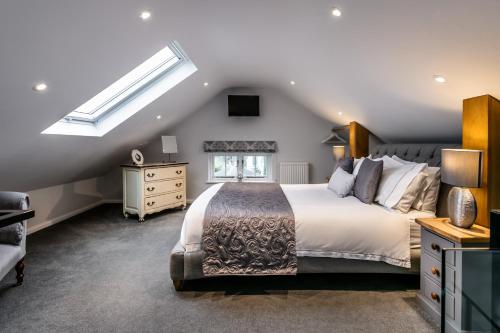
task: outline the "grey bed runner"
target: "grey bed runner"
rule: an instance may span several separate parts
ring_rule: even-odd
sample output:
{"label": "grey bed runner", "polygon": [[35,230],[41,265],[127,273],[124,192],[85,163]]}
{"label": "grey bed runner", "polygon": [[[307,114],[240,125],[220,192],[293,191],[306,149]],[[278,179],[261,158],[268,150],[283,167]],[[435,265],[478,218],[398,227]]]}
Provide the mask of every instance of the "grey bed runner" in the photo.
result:
{"label": "grey bed runner", "polygon": [[291,275],[297,273],[297,263],[294,214],[288,201],[279,184],[270,183],[225,183],[210,201],[206,209],[203,225],[202,248],[204,253],[202,265],[204,276],[233,275]]}

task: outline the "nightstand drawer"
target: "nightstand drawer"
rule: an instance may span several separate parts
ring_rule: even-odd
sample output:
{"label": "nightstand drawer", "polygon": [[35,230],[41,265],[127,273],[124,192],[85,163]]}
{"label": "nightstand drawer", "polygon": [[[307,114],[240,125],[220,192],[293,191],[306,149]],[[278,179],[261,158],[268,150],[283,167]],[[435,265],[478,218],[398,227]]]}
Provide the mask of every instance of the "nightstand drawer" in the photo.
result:
{"label": "nightstand drawer", "polygon": [[[422,233],[422,248],[428,253],[432,256],[436,258],[439,262],[441,261],[442,251],[443,248],[453,248],[455,247],[454,243],[447,240],[423,228]],[[455,254],[453,251],[449,251],[446,258],[446,263],[450,265],[455,266]]]}
{"label": "nightstand drawer", "polygon": [[[423,280],[425,284],[420,288],[423,292],[424,297],[428,300],[431,306],[439,313],[441,313],[441,301],[442,303],[441,294],[441,288],[430,279],[426,275]],[[446,316],[451,319],[455,319],[455,297],[446,291],[445,296],[445,302]]]}
{"label": "nightstand drawer", "polygon": [[430,303],[435,309],[436,311],[441,312],[441,290],[440,286],[433,282],[429,277],[425,275],[423,279],[423,286],[421,286],[422,293],[424,296]]}
{"label": "nightstand drawer", "polygon": [[147,196],[170,192],[180,191],[184,189],[185,180],[181,178],[182,179],[164,180],[166,181],[149,182],[144,185],[144,195]]}
{"label": "nightstand drawer", "polygon": [[149,168],[144,170],[144,176],[146,182],[159,180],[166,179],[180,178],[184,178],[185,174],[185,166],[178,166],[180,167],[157,168]]}
{"label": "nightstand drawer", "polygon": [[[439,286],[441,286],[442,278],[442,269],[440,260],[438,260],[424,251],[422,253],[421,268],[421,272],[423,273],[433,281]],[[447,266],[446,267],[446,287],[450,292],[455,293],[455,270]]]}
{"label": "nightstand drawer", "polygon": [[160,207],[171,206],[178,203],[182,203],[184,200],[184,196],[182,192],[175,192],[173,193],[164,194],[145,198],[144,204],[146,212],[155,210]]}

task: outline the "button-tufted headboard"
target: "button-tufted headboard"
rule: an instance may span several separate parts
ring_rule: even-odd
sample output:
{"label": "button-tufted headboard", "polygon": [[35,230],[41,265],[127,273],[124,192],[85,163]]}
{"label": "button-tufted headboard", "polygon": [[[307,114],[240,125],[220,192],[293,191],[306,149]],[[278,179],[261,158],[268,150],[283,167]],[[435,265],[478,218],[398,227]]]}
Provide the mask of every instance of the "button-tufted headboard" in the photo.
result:
{"label": "button-tufted headboard", "polygon": [[371,155],[376,158],[386,155],[390,156],[395,155],[405,160],[421,163],[428,163],[429,166],[434,166],[441,167],[441,149],[448,148],[459,148],[460,144],[437,144],[427,143],[425,144],[381,144],[375,145],[369,149]]}
{"label": "button-tufted headboard", "polygon": [[[428,163],[429,166],[441,167],[441,149],[448,148],[460,148],[461,144],[439,144],[427,143],[425,144],[379,144],[370,146],[369,151],[373,158],[377,158],[386,155],[390,156],[395,155],[405,160],[421,163]],[[440,217],[444,217],[447,216],[447,197],[450,190],[450,186],[443,183],[441,183],[436,215]]]}

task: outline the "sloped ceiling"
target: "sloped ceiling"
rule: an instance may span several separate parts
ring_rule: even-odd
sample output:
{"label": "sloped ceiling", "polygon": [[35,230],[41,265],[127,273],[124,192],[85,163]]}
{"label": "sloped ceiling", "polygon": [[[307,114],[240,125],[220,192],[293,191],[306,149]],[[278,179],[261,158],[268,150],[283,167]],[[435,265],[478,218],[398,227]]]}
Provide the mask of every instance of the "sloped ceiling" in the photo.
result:
{"label": "sloped ceiling", "polygon": [[[103,174],[125,158],[129,150],[154,138],[197,109],[226,87],[235,86],[267,86],[279,89],[328,120],[341,124],[356,119],[384,139],[410,141],[455,140],[460,138],[461,99],[487,93],[500,97],[500,45],[497,41],[500,30],[500,0],[449,0],[433,1],[394,0],[360,1],[336,0],[258,0],[246,1],[224,0],[143,0],[70,0],[5,0],[0,3],[0,189],[28,190]],[[102,138],[40,135],[40,132],[172,41],[176,39],[198,67],[198,72]],[[33,84],[41,80],[49,83],[49,90],[41,95],[32,91]],[[144,8],[152,12],[152,19],[144,23],[137,16]],[[432,80],[434,74],[443,74],[449,82],[440,86]],[[330,13],[333,6],[341,8],[344,16],[335,19]],[[289,84],[290,79],[298,82],[294,87]],[[159,113],[164,117],[159,121],[155,118]],[[211,84],[203,88],[203,81]]]}

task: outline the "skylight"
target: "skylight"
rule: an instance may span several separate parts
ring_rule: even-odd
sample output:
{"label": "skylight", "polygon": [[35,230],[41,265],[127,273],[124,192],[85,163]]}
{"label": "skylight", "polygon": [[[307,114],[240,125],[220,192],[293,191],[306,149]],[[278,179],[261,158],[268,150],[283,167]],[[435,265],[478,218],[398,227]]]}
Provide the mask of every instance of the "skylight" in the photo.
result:
{"label": "skylight", "polygon": [[85,136],[102,136],[114,128],[152,102],[189,76],[197,70],[196,66],[192,63],[180,47],[176,41],[169,45],[135,68],[130,72],[106,88],[98,94],[68,114],[56,123],[42,132],[42,134],[80,135]]}

